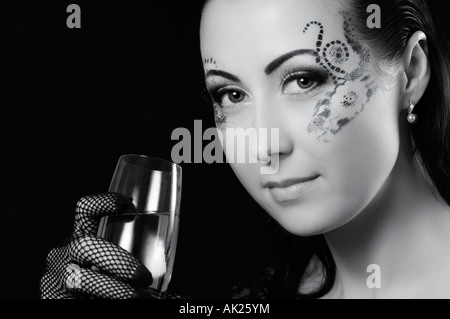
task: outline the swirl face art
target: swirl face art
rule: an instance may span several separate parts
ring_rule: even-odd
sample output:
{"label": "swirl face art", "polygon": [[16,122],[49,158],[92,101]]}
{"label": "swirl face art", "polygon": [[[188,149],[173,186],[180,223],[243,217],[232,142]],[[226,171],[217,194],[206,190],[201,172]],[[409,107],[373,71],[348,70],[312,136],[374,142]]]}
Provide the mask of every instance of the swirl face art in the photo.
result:
{"label": "swirl face art", "polygon": [[[319,100],[315,106],[313,118],[307,128],[308,134],[314,134],[318,141],[329,143],[332,136],[338,134],[343,128],[349,124],[364,110],[372,95],[374,94],[376,87],[369,74],[368,69],[370,58],[370,54],[368,49],[363,48],[361,44],[356,40],[354,30],[351,23],[351,18],[345,13],[343,13],[344,21],[344,31],[345,41],[337,39],[325,43],[325,38],[326,34],[322,23],[316,21],[312,21],[305,26],[303,30],[303,35],[317,30],[316,54],[316,63],[325,69],[333,80],[334,90],[326,93],[326,97]],[[352,65],[352,55],[356,55],[360,60],[356,66]],[[349,82],[352,82],[352,88],[347,87]],[[362,96],[356,92],[364,92],[366,93]],[[340,104],[335,102],[340,100]]]}

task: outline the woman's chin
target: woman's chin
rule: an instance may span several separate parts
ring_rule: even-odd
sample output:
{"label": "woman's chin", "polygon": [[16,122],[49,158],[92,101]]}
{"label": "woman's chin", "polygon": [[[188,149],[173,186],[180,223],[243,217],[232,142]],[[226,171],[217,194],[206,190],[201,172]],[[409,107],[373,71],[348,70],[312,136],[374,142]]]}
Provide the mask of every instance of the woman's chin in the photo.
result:
{"label": "woman's chin", "polygon": [[[292,234],[303,237],[307,237],[325,234],[341,227],[347,223],[352,218],[346,214],[336,214],[336,210],[326,209],[317,209],[307,208],[301,209],[292,207],[280,210],[278,209],[275,214],[271,213],[270,214],[285,230]],[[334,212],[334,214],[330,216],[330,212]]]}
{"label": "woman's chin", "polygon": [[336,228],[330,225],[326,225],[323,223],[307,223],[303,224],[293,223],[284,223],[284,224],[280,222],[280,224],[285,230],[294,235],[302,237],[310,237],[324,234]]}

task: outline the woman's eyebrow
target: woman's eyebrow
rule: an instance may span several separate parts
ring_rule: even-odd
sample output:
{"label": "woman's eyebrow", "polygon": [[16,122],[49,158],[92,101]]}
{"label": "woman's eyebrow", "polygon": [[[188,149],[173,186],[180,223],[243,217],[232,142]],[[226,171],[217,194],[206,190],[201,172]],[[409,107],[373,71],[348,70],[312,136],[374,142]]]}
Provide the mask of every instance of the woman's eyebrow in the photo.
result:
{"label": "woman's eyebrow", "polygon": [[[265,74],[270,75],[274,71],[280,66],[288,60],[296,56],[303,55],[310,55],[318,58],[318,53],[311,49],[298,49],[300,50],[295,50],[287,53],[279,57],[270,63],[265,69]],[[236,76],[230,73],[220,70],[210,70],[206,72],[205,77],[206,78],[213,76],[219,76],[230,80],[234,82],[241,83],[241,80]]]}
{"label": "woman's eyebrow", "polygon": [[211,76],[219,76],[227,79],[234,82],[241,83],[241,80],[237,77],[234,75],[224,71],[218,70],[209,70],[208,72],[207,70],[205,77],[206,79]]}
{"label": "woman's eyebrow", "polygon": [[301,55],[311,55],[315,57],[318,57],[318,53],[316,51],[309,49],[298,49],[300,50],[295,50],[291,52],[285,54],[279,57],[270,63],[265,69],[266,76],[267,75],[269,75],[274,71],[281,65],[288,60],[296,56]]}

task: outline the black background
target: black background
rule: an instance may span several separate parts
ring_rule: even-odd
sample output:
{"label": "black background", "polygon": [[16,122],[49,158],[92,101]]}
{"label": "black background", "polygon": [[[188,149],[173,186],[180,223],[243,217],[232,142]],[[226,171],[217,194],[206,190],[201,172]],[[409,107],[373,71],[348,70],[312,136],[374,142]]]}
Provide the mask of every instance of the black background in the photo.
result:
{"label": "black background", "polygon": [[[81,8],[81,29],[68,29],[66,25],[68,2],[60,1],[17,2],[2,11],[7,23],[5,73],[2,125],[2,167],[3,201],[1,231],[1,272],[4,276],[0,289],[2,298],[38,298],[38,282],[44,270],[45,258],[49,250],[67,237],[71,230],[75,203],[83,196],[107,190],[118,158],[123,154],[145,154],[171,160],[171,149],[178,142],[170,140],[174,128],[185,127],[193,133],[194,120],[203,120],[203,130],[214,126],[212,107],[203,99],[202,82],[203,73],[198,40],[199,6],[190,1],[153,1],[136,5],[124,1],[92,2],[77,1]],[[232,283],[252,268],[256,241],[260,241],[248,217],[263,214],[238,182],[227,164],[183,164],[183,187],[179,243],[171,290],[194,297],[213,298],[229,297]]]}
{"label": "black background", "polygon": [[[172,147],[177,143],[170,138],[174,128],[184,127],[193,132],[194,119],[203,120],[203,129],[214,126],[212,108],[202,97],[202,68],[198,39],[200,1],[149,1],[134,5],[127,1],[77,1],[81,8],[81,29],[68,29],[66,25],[68,1],[15,1],[2,4],[2,20],[6,21],[6,39],[2,40],[3,63],[2,82],[2,156],[1,177],[2,190],[1,255],[1,273],[0,298],[39,298],[39,280],[44,270],[45,258],[49,250],[67,237],[71,230],[75,203],[83,196],[107,190],[118,158],[123,154],[144,154],[170,159]],[[242,187],[227,164],[183,164],[183,194],[181,208],[181,228],[171,290],[197,298],[227,298],[233,285],[254,272],[255,267],[261,263],[271,244],[271,238],[257,220],[264,214]],[[444,14],[443,5],[436,4],[436,11]]]}

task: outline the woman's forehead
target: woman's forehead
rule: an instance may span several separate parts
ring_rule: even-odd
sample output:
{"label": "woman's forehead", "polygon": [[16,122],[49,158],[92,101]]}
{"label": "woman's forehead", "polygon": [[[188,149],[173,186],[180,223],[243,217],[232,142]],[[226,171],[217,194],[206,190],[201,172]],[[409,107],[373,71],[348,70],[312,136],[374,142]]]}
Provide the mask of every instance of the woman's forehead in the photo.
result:
{"label": "woman's forehead", "polygon": [[[213,57],[220,63],[222,59],[229,59],[233,54],[242,56],[246,54],[255,58],[259,55],[273,54],[275,56],[297,49],[315,49],[317,41],[318,25],[323,26],[324,39],[345,40],[343,26],[342,5],[340,1],[332,0],[212,0],[205,8],[203,15],[201,27],[201,41],[202,53],[204,57]],[[310,32],[305,33],[304,29],[310,22],[314,22]]]}

